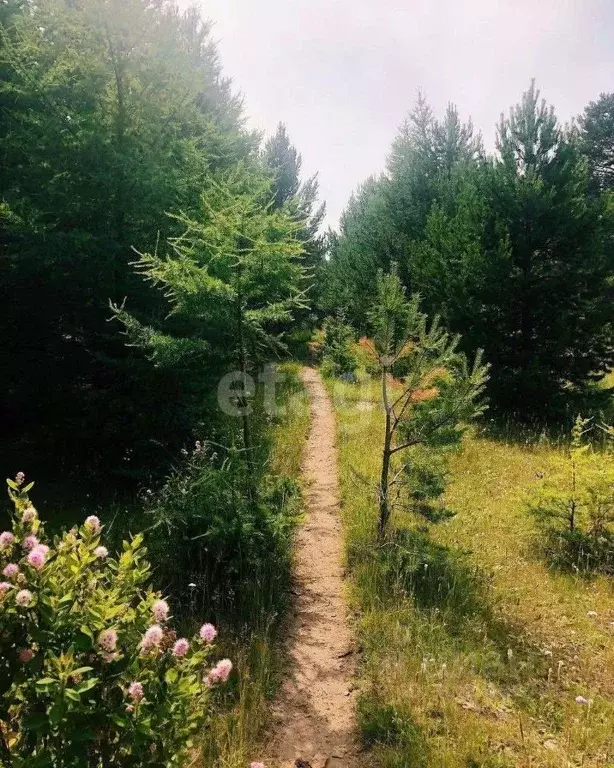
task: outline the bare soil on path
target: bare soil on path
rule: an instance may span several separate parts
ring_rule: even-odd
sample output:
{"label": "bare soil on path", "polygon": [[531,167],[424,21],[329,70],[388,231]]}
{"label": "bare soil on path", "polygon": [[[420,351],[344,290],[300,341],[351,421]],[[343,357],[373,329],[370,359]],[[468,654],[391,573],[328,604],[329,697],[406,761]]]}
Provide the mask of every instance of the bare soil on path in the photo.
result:
{"label": "bare soil on path", "polygon": [[317,768],[356,768],[360,765],[355,719],[355,698],[352,683],[355,653],[348,620],[348,609],[344,593],[344,572],[343,568],[335,420],[331,403],[318,371],[305,367],[300,374],[310,398],[311,426],[303,460],[303,472],[306,488],[306,520],[297,533],[294,589],[295,601],[293,615],[289,618],[288,637],[290,671],[274,706],[267,765],[287,767],[302,764]]}

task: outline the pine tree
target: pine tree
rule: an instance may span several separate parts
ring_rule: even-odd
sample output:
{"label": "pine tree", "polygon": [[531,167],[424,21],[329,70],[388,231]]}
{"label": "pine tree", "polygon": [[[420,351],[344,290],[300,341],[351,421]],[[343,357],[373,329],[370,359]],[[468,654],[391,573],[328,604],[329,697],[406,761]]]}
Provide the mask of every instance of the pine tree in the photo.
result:
{"label": "pine tree", "polygon": [[284,123],[279,123],[275,134],[266,141],[263,153],[264,165],[271,170],[274,180],[274,206],[281,209],[288,201],[293,200],[298,194],[301,186],[300,177],[302,162],[302,157],[291,143]]}
{"label": "pine tree", "polygon": [[456,105],[449,102],[443,122],[436,121],[433,125],[433,137],[434,151],[438,172],[448,177],[458,163],[470,163],[478,158],[483,153],[481,136],[474,137],[474,131],[472,122],[462,123],[459,117]]}
{"label": "pine tree", "polygon": [[392,222],[385,192],[386,179],[371,177],[352,196],[341,217],[339,235],[332,238],[330,248],[330,261],[326,267],[322,298],[323,307],[331,314],[341,308],[350,322],[361,331],[366,330],[367,321],[365,308],[371,306],[377,291],[374,275],[380,270],[389,271],[393,263],[401,260],[404,252]]}
{"label": "pine tree", "polygon": [[267,140],[262,155],[264,165],[270,172],[273,178],[273,206],[278,209],[286,209],[299,226],[298,235],[304,247],[304,264],[307,270],[306,274],[307,284],[311,287],[310,294],[313,299],[321,294],[321,273],[324,266],[324,256],[326,249],[325,237],[320,231],[326,209],[324,203],[318,205],[319,185],[316,174],[301,182],[302,156],[291,143],[285,125],[280,122],[276,134]]}
{"label": "pine tree", "polygon": [[496,383],[503,403],[524,407],[541,407],[569,383],[578,385],[606,371],[614,363],[611,320],[608,301],[608,281],[614,267],[612,254],[605,246],[605,224],[600,203],[589,196],[586,168],[574,141],[567,138],[558,124],[552,108],[547,108],[533,82],[522,100],[500,124],[497,144],[500,155],[495,167],[493,202],[495,218],[507,230],[510,253],[509,272],[498,309],[499,317],[492,330],[499,346],[500,364],[496,373]]}
{"label": "pine tree", "polygon": [[429,289],[431,284],[438,289],[444,287],[439,283],[430,283],[431,265],[425,262],[425,251],[421,246],[432,208],[455,198],[463,173],[471,174],[482,152],[480,136],[474,137],[472,124],[460,122],[456,107],[450,104],[442,121],[437,121],[424,96],[419,94],[416,104],[394,139],[387,161],[387,174],[377,179],[369,179],[351,198],[341,220],[341,234],[331,251],[330,267],[327,271],[327,307],[334,308],[334,295],[340,296],[341,305],[358,328],[365,328],[366,310],[377,292],[373,277],[379,268],[387,272],[395,262],[402,282],[413,290],[423,291],[428,310],[439,312],[443,310]]}
{"label": "pine tree", "polygon": [[602,93],[596,102],[590,102],[579,119],[581,147],[588,160],[591,179],[595,187],[600,190],[614,190],[614,93]]}
{"label": "pine tree", "polygon": [[477,354],[473,368],[468,367],[466,357],[458,351],[459,338],[448,334],[441,326],[437,317],[429,323],[427,317],[419,308],[420,297],[415,293],[408,301],[397,273],[378,274],[377,283],[378,294],[370,312],[370,321],[373,334],[373,355],[379,367],[385,423],[380,480],[378,489],[379,499],[378,535],[382,539],[385,535],[395,498],[395,491],[408,467],[406,458],[399,467],[395,462],[414,446],[450,445],[459,441],[468,422],[485,410],[479,402],[487,377],[487,368],[481,364],[481,353]]}

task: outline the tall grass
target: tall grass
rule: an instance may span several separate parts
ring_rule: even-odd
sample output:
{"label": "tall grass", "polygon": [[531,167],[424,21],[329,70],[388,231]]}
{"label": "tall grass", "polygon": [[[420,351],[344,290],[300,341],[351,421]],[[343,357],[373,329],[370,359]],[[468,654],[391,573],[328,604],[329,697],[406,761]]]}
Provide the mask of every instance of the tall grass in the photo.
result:
{"label": "tall grass", "polygon": [[490,439],[474,434],[465,439],[464,450],[452,458],[452,483],[444,497],[445,506],[457,514],[433,526],[405,511],[394,514],[392,534],[384,544],[375,544],[377,508],[375,490],[383,430],[377,390],[368,385],[337,384],[333,386],[338,419],[343,515],[356,628],[362,648],[358,712],[364,743],[370,749],[367,765],[384,768],[441,768],[543,766],[605,766],[614,764],[614,592],[611,581],[552,572],[535,554],[533,521],[522,511],[521,495],[549,465],[559,448],[544,436],[541,440]]}

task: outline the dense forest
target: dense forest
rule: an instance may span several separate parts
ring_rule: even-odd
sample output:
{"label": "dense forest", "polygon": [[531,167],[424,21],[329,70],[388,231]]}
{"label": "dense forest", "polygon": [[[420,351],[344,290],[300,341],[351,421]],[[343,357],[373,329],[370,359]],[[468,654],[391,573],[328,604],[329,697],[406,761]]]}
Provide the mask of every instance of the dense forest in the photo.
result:
{"label": "dense forest", "polygon": [[492,371],[489,392],[493,406],[522,415],[560,408],[569,397],[592,380],[598,380],[612,367],[612,276],[613,272],[612,123],[613,95],[603,94],[570,126],[563,127],[532,83],[518,105],[502,116],[498,127],[496,152],[488,155],[471,123],[463,123],[452,103],[439,121],[421,95],[392,143],[385,174],[367,180],[350,200],[332,247],[324,305],[330,310],[341,308],[356,327],[366,328],[366,311],[377,291],[373,275],[396,264],[404,285],[422,295],[425,310],[439,314],[450,331],[461,333],[466,352],[483,349]]}
{"label": "dense forest", "polygon": [[[245,296],[240,300],[245,313],[278,301],[277,317],[251,318],[245,341],[256,358],[267,354],[266,326],[283,325],[288,308],[309,290],[308,268],[321,260],[322,243],[317,231],[324,212],[317,202],[317,179],[300,179],[301,160],[283,128],[266,141],[245,126],[240,98],[223,75],[209,26],[193,11],[182,13],[171,3],[46,2],[38,6],[14,1],[2,5],[2,271],[2,412],[4,457],[10,467],[27,466],[38,476],[61,472],[64,477],[141,482],[162,468],[196,431],[199,438],[215,428],[214,408],[202,406],[228,365],[236,366],[236,337],[228,322],[234,310],[230,292],[242,265],[218,263],[216,251],[188,255],[200,228],[221,234],[215,248],[240,248],[240,238],[260,237],[253,251],[245,252]],[[199,308],[169,295],[174,275],[157,273],[162,262],[179,269],[190,257],[204,274],[208,269],[218,284],[200,284]],[[261,274],[250,265],[268,244],[280,251]],[[111,322],[110,302],[124,309],[123,323]],[[239,219],[240,233],[230,232],[232,217]],[[134,336],[127,345],[126,327]],[[142,268],[134,268],[142,252]]]}
{"label": "dense forest", "polygon": [[[0,510],[0,647],[0,764],[7,766],[247,766],[255,755],[287,662],[286,623],[294,596],[295,531],[310,495],[300,462],[311,419],[298,364],[320,367],[326,390],[309,390],[313,409],[330,395],[337,417],[341,504],[355,633],[362,653],[346,699],[355,710],[364,766],[606,765],[614,752],[603,726],[614,713],[611,680],[599,679],[590,657],[612,639],[592,634],[581,649],[562,643],[557,673],[546,620],[549,602],[586,615],[588,583],[604,617],[614,568],[614,482],[611,450],[614,349],[614,93],[595,94],[582,113],[563,125],[531,81],[517,104],[501,114],[493,150],[453,103],[438,117],[420,91],[390,146],[385,168],[352,193],[337,228],[327,230],[317,175],[307,176],[280,114],[277,131],[269,137],[250,127],[238,87],[225,75],[208,18],[167,0],[4,0],[0,7],[0,418],[9,503]],[[508,566],[535,584],[542,612],[537,619],[519,605]],[[588,714],[579,726],[563,700],[572,693]],[[491,523],[501,536],[471,561],[475,541],[489,540]],[[490,718],[487,725],[462,720],[468,713]],[[512,711],[517,725],[492,726]],[[280,380],[271,409],[270,376]],[[461,720],[446,710],[460,700]],[[450,717],[448,730],[431,725]],[[494,487],[498,505],[484,495]]]}
{"label": "dense forest", "polygon": [[[10,1],[2,6],[2,219],[3,277],[2,413],[5,460],[16,467],[26,461],[38,475],[58,472],[133,484],[164,467],[199,425],[200,438],[215,427],[214,408],[201,408],[222,373],[238,363],[236,343],[226,315],[235,311],[223,285],[238,280],[219,263],[215,249],[240,248],[240,239],[262,234],[262,243],[243,258],[257,261],[257,250],[276,239],[280,251],[262,273],[246,279],[245,311],[275,305],[265,323],[276,336],[293,316],[304,325],[313,319],[308,307],[332,314],[340,310],[358,330],[365,330],[377,272],[395,265],[407,290],[421,294],[425,311],[440,314],[450,331],[461,333],[466,352],[481,348],[492,367],[489,395],[493,405],[517,411],[562,405],[555,397],[601,377],[612,366],[612,95],[602,95],[570,126],[562,127],[533,84],[498,126],[496,153],[489,156],[471,123],[463,123],[454,104],[437,120],[421,95],[391,145],[386,172],[365,182],[347,204],[338,233],[322,234],[317,178],[300,180],[301,161],[283,126],[267,142],[245,126],[240,98],[222,73],[209,25],[192,12],[181,14],[172,4],[44,3],[31,14],[29,4]],[[252,362],[273,351],[261,321],[246,329]],[[189,277],[174,267],[192,260],[223,283],[200,286],[200,300]],[[209,231],[220,235],[210,252],[198,253],[194,242]],[[241,233],[223,235],[233,216]]]}

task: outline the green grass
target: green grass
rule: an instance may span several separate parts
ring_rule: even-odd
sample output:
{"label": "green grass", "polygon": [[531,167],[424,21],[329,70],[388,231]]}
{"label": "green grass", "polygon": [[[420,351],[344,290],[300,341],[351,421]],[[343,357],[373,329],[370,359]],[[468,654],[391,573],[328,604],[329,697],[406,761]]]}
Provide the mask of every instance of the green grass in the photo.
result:
{"label": "green grass", "polygon": [[[556,456],[554,445],[496,441],[473,435],[466,438],[463,451],[452,457],[452,481],[443,502],[456,516],[432,526],[408,513],[395,513],[392,534],[384,545],[375,545],[376,484],[383,427],[375,386],[334,383],[340,454],[343,513],[357,631],[363,651],[360,672],[359,722],[369,753],[368,766],[441,768],[543,766],[613,766],[614,760],[614,588],[607,578],[588,579],[552,571],[535,553],[533,522],[522,509],[521,495]],[[576,703],[576,695],[592,700],[590,707]]]}
{"label": "green grass", "polygon": [[[284,661],[278,635],[281,616],[268,606],[284,604],[283,595],[274,601],[264,594],[251,606],[251,617],[244,627],[232,633],[232,638],[221,645],[218,651],[231,658],[238,672],[236,687],[220,692],[222,698],[217,701],[216,712],[204,737],[201,752],[193,764],[199,768],[243,768],[258,757],[259,743],[268,720],[268,705],[278,686]],[[268,466],[270,472],[300,481],[300,462],[309,424],[309,407],[302,384],[298,377],[299,365],[285,364],[278,369],[287,376],[280,390],[279,402],[285,412],[268,419],[263,417],[260,432],[268,435]],[[271,566],[288,569],[290,559]]]}

